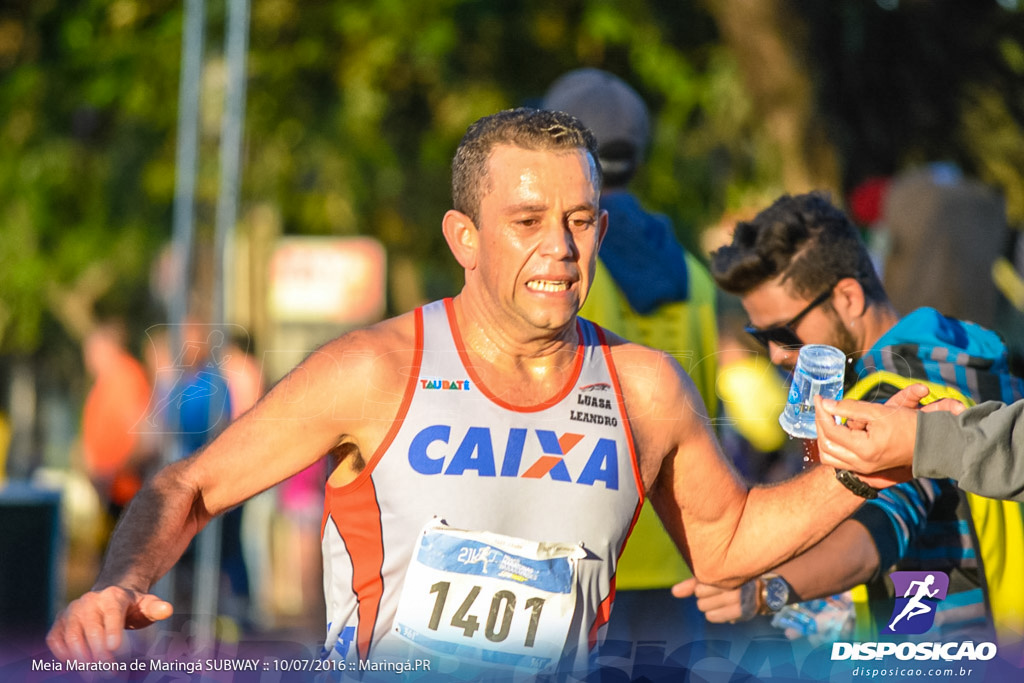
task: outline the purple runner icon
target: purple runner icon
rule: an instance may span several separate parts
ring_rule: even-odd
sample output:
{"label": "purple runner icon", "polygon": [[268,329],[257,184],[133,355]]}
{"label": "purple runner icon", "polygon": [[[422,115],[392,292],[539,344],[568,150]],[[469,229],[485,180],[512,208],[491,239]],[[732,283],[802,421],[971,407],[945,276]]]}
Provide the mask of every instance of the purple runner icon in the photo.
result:
{"label": "purple runner icon", "polygon": [[942,572],[907,571],[890,572],[890,577],[893,582],[896,597],[894,607],[888,625],[882,632],[904,634],[922,634],[928,631],[933,625],[938,602],[946,597],[948,589],[949,579],[948,575]]}

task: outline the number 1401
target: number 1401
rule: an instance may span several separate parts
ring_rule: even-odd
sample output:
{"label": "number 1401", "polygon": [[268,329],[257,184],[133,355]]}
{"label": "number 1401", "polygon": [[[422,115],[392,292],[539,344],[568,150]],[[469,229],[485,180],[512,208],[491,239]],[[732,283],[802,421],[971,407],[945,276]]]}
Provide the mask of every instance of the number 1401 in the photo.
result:
{"label": "number 1401", "polygon": [[[497,643],[502,642],[508,637],[516,608],[516,594],[507,590],[499,590],[493,595],[485,623],[484,634],[489,641]],[[469,612],[482,590],[480,586],[473,586],[468,594],[450,620],[450,624],[455,628],[462,629],[465,636],[470,639],[480,627],[479,618]],[[526,600],[523,611],[530,612],[529,622],[524,641],[524,647],[534,647],[540,616],[545,602],[544,598],[534,597]],[[435,604],[427,626],[435,632],[439,627],[451,584],[445,580],[432,585],[430,592],[436,595]]]}

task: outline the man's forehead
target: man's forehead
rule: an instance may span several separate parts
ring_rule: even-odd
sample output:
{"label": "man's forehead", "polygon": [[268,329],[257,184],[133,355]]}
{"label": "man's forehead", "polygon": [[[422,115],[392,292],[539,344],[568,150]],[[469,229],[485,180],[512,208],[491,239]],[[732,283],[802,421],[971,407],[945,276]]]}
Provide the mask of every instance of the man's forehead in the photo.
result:
{"label": "man's forehead", "polygon": [[583,176],[596,191],[596,170],[595,163],[586,148],[550,149],[529,149],[512,145],[496,145],[488,157],[485,177],[482,189],[484,196],[496,189],[495,183],[498,178],[505,187],[519,187],[540,181],[548,181],[555,180],[549,175],[553,170],[559,178],[563,178],[567,168],[580,168]]}
{"label": "man's forehead", "polygon": [[783,280],[783,276],[767,281],[756,287],[740,297],[741,303],[754,325],[761,326],[782,322],[791,317],[794,306],[798,311],[802,304],[802,299],[793,293],[787,282]]}

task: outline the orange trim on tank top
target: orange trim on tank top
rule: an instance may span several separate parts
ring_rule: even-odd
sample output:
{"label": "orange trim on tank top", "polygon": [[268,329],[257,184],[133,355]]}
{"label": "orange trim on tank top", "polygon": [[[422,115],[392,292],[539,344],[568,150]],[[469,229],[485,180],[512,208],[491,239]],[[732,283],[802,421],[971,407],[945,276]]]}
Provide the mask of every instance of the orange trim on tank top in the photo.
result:
{"label": "orange trim on tank top", "polygon": [[551,398],[539,404],[528,406],[519,406],[511,404],[494,395],[479,378],[470,362],[459,330],[457,321],[454,311],[452,298],[445,298],[444,303],[450,328],[455,346],[464,369],[483,395],[495,404],[504,409],[515,412],[524,413],[539,412],[554,406],[566,398],[575,387],[583,367],[584,347],[579,321],[577,321],[577,334],[581,338],[577,348],[571,377],[561,391]]}
{"label": "orange trim on tank top", "polygon": [[[409,375],[402,402],[389,430],[385,437],[369,460],[364,468],[351,482],[339,487],[335,487],[330,484],[328,476],[327,490],[335,490],[340,493],[351,491],[368,479],[377,464],[390,447],[402,427],[412,402],[423,359],[424,334],[423,310],[421,306],[414,311],[415,321],[415,350],[413,362],[409,369]],[[322,524],[326,525],[326,513]]]}
{"label": "orange trim on tank top", "polygon": [[630,454],[630,459],[641,506],[645,500],[645,490],[640,471],[631,424],[626,411],[624,398],[616,367],[603,329],[595,324],[591,323],[600,343],[612,382],[618,405],[620,416],[625,433]]}
{"label": "orange trim on tank top", "polygon": [[384,548],[380,509],[372,479],[367,479],[368,485],[343,493],[337,489],[328,489],[325,507],[330,509],[330,516],[340,537],[346,546],[352,567],[352,589],[357,599],[358,624],[356,637],[357,655],[362,661],[368,658],[384,592],[383,566]]}

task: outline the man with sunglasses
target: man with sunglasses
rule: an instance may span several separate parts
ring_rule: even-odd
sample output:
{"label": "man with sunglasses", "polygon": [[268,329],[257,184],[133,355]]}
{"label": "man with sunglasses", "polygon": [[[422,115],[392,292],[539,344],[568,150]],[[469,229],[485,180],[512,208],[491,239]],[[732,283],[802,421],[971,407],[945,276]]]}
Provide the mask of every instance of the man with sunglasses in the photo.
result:
{"label": "man with sunglasses", "polygon": [[[1024,385],[1008,373],[1006,348],[996,334],[977,325],[948,318],[930,308],[920,308],[901,319],[889,301],[854,224],[821,193],[781,197],[751,221],[738,223],[731,244],[713,253],[711,272],[721,288],[738,296],[751,321],[747,330],[765,349],[774,364],[793,370],[802,344],[830,344],[847,353],[847,396],[882,401],[916,380],[928,384],[935,395],[959,397],[963,401],[1005,400]],[[879,609],[874,621],[881,629],[893,603],[885,578],[889,569],[946,571],[950,576],[950,595],[941,603],[936,623],[944,637],[987,637],[994,621],[1001,636],[1019,641],[1024,629],[1024,595],[998,578],[1016,557],[1024,559],[1024,538],[1005,533],[1002,523],[1024,520],[1016,503],[993,508],[995,501],[967,496],[952,480],[917,479],[877,492],[854,475],[839,470],[840,480],[870,500],[829,536],[807,552],[737,590],[725,591],[690,580],[675,587],[678,597],[695,593],[709,620],[717,622],[742,620],[779,611],[785,604],[832,595],[865,584],[853,597],[866,597],[857,614],[857,636],[873,640],[870,608]]]}

